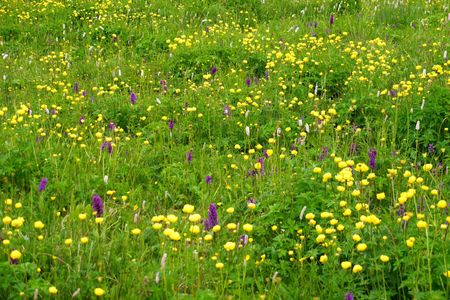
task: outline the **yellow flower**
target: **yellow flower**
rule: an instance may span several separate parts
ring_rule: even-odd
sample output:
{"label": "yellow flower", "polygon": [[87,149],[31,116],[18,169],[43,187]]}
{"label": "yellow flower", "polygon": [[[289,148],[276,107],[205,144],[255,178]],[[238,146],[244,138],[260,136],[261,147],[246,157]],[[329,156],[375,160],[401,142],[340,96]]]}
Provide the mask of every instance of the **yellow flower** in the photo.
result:
{"label": "yellow flower", "polygon": [[232,207],[230,207],[226,209],[226,212],[229,213],[229,214],[234,213],[234,208]]}
{"label": "yellow flower", "polygon": [[416,226],[421,229],[424,228],[426,228],[428,226],[426,222],[422,220],[421,220],[417,222]]}
{"label": "yellow flower", "polygon": [[356,234],[353,234],[352,236],[352,240],[356,242],[359,242],[361,239],[360,235]]}
{"label": "yellow flower", "polygon": [[349,269],[350,267],[351,269],[352,263],[348,261],[345,261],[341,263],[341,267],[345,270]]}
{"label": "yellow flower", "polygon": [[8,225],[11,223],[12,219],[12,218],[8,216],[4,216],[2,220],[3,224]]}
{"label": "yellow flower", "polygon": [[209,241],[213,240],[213,236],[211,234],[207,234],[206,236],[205,234],[204,240],[208,242]]}
{"label": "yellow flower", "polygon": [[358,273],[362,271],[363,269],[363,267],[361,265],[357,264],[355,265],[354,266],[352,270],[353,273]]}
{"label": "yellow flower", "polygon": [[328,256],[326,255],[321,255],[319,261],[323,264],[327,263],[328,261]]}
{"label": "yellow flower", "polygon": [[406,242],[407,246],[410,248],[412,248],[414,245],[415,239],[414,237],[410,237]]}
{"label": "yellow flower", "polygon": [[423,166],[423,170],[427,172],[430,171],[433,167],[433,165],[431,164],[426,164]]}
{"label": "yellow flower", "polygon": [[141,229],[137,228],[135,228],[131,230],[131,234],[134,235],[139,235],[141,233]]}
{"label": "yellow flower", "polygon": [[89,240],[88,237],[81,237],[80,241],[81,241],[82,244],[84,244],[88,243]]}
{"label": "yellow flower", "polygon": [[256,170],[260,170],[262,167],[261,163],[260,162],[256,162],[254,165],[254,167]]}
{"label": "yellow flower", "polygon": [[384,200],[386,197],[384,192],[380,193],[377,193],[376,198],[379,200]]}
{"label": "yellow flower", "polygon": [[215,264],[215,267],[220,270],[224,268],[224,264],[220,262],[219,262]]}
{"label": "yellow flower", "polygon": [[234,242],[227,242],[224,246],[225,250],[227,251],[231,251],[235,249],[236,245],[236,243]]}
{"label": "yellow flower", "polygon": [[314,173],[318,174],[322,172],[322,169],[320,167],[316,167],[313,169],[313,173]]}
{"label": "yellow flower", "polygon": [[307,213],[309,214],[306,214],[305,218],[308,220],[314,219],[315,217],[316,216],[312,213]]}
{"label": "yellow flower", "polygon": [[359,243],[356,248],[357,248],[358,251],[362,252],[366,250],[367,250],[367,245],[364,243]]}
{"label": "yellow flower", "polygon": [[251,202],[250,201],[247,205],[248,208],[251,209],[255,209],[256,208],[256,204]]}
{"label": "yellow flower", "polygon": [[154,223],[153,225],[152,223],[152,228],[156,230],[158,230],[162,228],[162,224],[160,223]]}
{"label": "yellow flower", "polygon": [[391,259],[389,257],[385,255],[381,255],[380,258],[381,261],[385,263],[389,261]]}
{"label": "yellow flower", "polygon": [[444,271],[443,275],[448,278],[450,278],[450,270],[449,270],[445,272]]}
{"label": "yellow flower", "polygon": [[14,260],[16,260],[20,259],[22,255],[20,251],[17,250],[13,250],[10,254],[10,258]]}
{"label": "yellow flower", "polygon": [[316,242],[318,243],[322,243],[325,239],[327,237],[323,234],[319,234],[316,238]]}
{"label": "yellow flower", "polygon": [[189,227],[191,228],[189,229],[191,233],[196,234],[198,234],[200,231],[200,227],[197,225],[193,225]]}
{"label": "yellow flower", "polygon": [[448,206],[446,201],[445,200],[441,200],[437,203],[437,207],[441,209],[444,209],[448,207],[446,206]]}
{"label": "yellow flower", "polygon": [[221,230],[221,226],[219,225],[215,225],[212,229],[213,233],[214,231],[215,233],[220,231]]}
{"label": "yellow flower", "polygon": [[244,231],[249,232],[251,232],[253,229],[253,225],[249,224],[244,224],[243,227]]}
{"label": "yellow flower", "polygon": [[178,232],[174,231],[175,232],[172,232],[169,236],[170,239],[174,241],[178,241],[181,240],[181,236]]}
{"label": "yellow flower", "polygon": [[189,204],[185,204],[182,210],[184,213],[189,214],[193,213],[193,212],[195,208],[194,206]]}
{"label": "yellow flower", "polygon": [[178,219],[178,217],[172,214],[169,215],[168,214],[166,219],[171,223],[176,223]]}
{"label": "yellow flower", "polygon": [[275,225],[274,225],[271,227],[272,231],[277,231],[278,227]]}
{"label": "yellow flower", "polygon": [[198,214],[190,214],[188,220],[194,223],[200,222],[199,221],[201,220],[201,216]]}
{"label": "yellow flower", "polygon": [[72,239],[68,238],[70,239],[66,239],[64,242],[64,243],[66,246],[70,246],[72,243],[73,242]]}
{"label": "yellow flower", "polygon": [[36,221],[34,224],[34,226],[36,229],[40,229],[44,228],[45,224],[40,221]]}
{"label": "yellow flower", "polygon": [[79,220],[83,221],[84,220],[87,218],[87,214],[85,213],[80,213],[78,216]]}
{"label": "yellow flower", "polygon": [[227,224],[227,229],[231,230],[235,230],[237,227],[238,226],[234,223],[231,223]]}
{"label": "yellow flower", "polygon": [[104,222],[104,218],[102,217],[96,217],[95,219],[95,223],[98,224],[102,224]]}
{"label": "yellow flower", "polygon": [[268,149],[267,148],[266,153],[269,157],[272,156],[274,151],[272,149]]}
{"label": "yellow flower", "polygon": [[58,293],[58,289],[54,286],[50,286],[48,290],[50,294],[54,295]]}
{"label": "yellow flower", "polygon": [[94,293],[96,296],[100,297],[104,295],[105,293],[105,291],[103,289],[99,288],[95,288]]}

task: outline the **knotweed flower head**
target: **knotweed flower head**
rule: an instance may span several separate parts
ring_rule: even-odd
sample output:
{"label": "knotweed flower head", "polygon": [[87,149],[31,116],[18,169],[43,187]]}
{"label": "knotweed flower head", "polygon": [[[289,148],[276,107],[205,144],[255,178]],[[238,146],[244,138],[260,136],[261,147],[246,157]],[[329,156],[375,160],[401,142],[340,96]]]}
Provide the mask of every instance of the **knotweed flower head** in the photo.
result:
{"label": "knotweed flower head", "polygon": [[224,108],[224,116],[229,117],[231,116],[231,107],[227,105],[225,105]]}
{"label": "knotweed flower head", "polygon": [[92,206],[94,213],[95,211],[96,217],[100,217],[102,216],[104,211],[104,207],[103,202],[100,196],[96,194],[92,196]]}
{"label": "knotweed flower head", "polygon": [[43,178],[43,180],[42,178],[38,186],[38,192],[41,192],[45,190],[48,183],[48,179],[47,178]]}

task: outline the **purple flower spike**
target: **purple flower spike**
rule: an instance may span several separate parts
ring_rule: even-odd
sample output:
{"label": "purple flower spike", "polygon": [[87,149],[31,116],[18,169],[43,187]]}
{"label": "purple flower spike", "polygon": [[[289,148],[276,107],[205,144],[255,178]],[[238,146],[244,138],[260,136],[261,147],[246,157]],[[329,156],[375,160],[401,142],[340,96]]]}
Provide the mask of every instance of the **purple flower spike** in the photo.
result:
{"label": "purple flower spike", "polygon": [[97,217],[101,217],[102,216],[104,211],[104,207],[103,202],[100,196],[96,194],[92,197],[92,206],[93,210],[96,214]]}
{"label": "purple flower spike", "polygon": [[170,130],[171,132],[174,126],[174,121],[172,120],[170,120],[168,124]]}
{"label": "purple flower spike", "polygon": [[38,187],[38,192],[41,192],[45,190],[48,182],[48,179],[46,178],[45,178],[41,179],[41,180]]}
{"label": "purple flower spike", "polygon": [[213,66],[211,70],[211,75],[214,76],[215,75],[217,71],[217,67]]}
{"label": "purple flower spike", "polygon": [[375,149],[371,149],[369,152],[369,156],[370,160],[369,165],[372,170],[374,170],[376,165],[376,159],[377,151]]}
{"label": "purple flower spike", "polygon": [[137,97],[135,93],[133,92],[131,92],[130,97],[130,103],[133,105],[136,103]]}
{"label": "purple flower spike", "polygon": [[353,293],[351,292],[347,292],[345,295],[345,300],[353,300],[354,298]]}
{"label": "purple flower spike", "polygon": [[247,77],[245,82],[248,88],[249,86],[250,88],[251,82],[251,81],[250,77]]}
{"label": "purple flower spike", "polygon": [[191,163],[193,158],[193,154],[191,149],[186,155],[186,160],[187,158],[188,163]]}
{"label": "purple flower spike", "polygon": [[115,124],[113,124],[115,123],[111,121],[110,123],[109,121],[109,129],[110,131],[114,131],[116,128]]}
{"label": "purple flower spike", "polygon": [[243,247],[247,245],[249,241],[249,239],[248,235],[244,234],[245,235],[241,235],[239,239],[241,247]]}
{"label": "purple flower spike", "polygon": [[77,94],[79,91],[79,87],[78,82],[75,82],[73,89],[74,94]]}
{"label": "purple flower spike", "polygon": [[208,210],[208,219],[204,221],[205,230],[209,230],[215,226],[218,225],[218,216],[217,209],[214,203],[211,203]]}
{"label": "purple flower spike", "polygon": [[102,144],[101,149],[102,151],[106,150],[104,149],[107,148],[109,154],[112,154],[113,150],[112,145],[110,142],[106,141]]}
{"label": "purple flower spike", "polygon": [[212,180],[212,176],[209,175],[205,177],[205,180],[206,184],[210,185],[208,184],[210,184]]}
{"label": "purple flower spike", "polygon": [[335,22],[334,14],[331,14],[329,20],[330,25],[332,26]]}

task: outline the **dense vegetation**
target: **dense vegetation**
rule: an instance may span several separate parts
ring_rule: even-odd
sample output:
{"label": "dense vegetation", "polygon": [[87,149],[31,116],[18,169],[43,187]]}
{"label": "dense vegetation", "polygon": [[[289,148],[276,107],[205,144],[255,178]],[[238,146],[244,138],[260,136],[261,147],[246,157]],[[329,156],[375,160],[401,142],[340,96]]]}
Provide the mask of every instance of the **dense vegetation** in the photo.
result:
{"label": "dense vegetation", "polygon": [[450,64],[448,52],[450,41],[450,11],[447,1],[370,0],[338,0],[158,1],[17,0],[0,2],[0,221],[0,299],[96,298],[127,299],[448,299],[450,295],[449,190]]}

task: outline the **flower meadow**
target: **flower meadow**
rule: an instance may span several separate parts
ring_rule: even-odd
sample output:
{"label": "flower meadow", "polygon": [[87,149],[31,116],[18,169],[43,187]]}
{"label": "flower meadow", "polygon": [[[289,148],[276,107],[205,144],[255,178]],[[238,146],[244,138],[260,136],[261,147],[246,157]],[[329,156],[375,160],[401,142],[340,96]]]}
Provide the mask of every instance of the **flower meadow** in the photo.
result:
{"label": "flower meadow", "polygon": [[63,0],[24,1],[1,1],[0,7],[0,299],[450,299],[449,187],[450,115],[450,8],[447,1],[367,0],[298,1],[286,0],[213,1]]}

